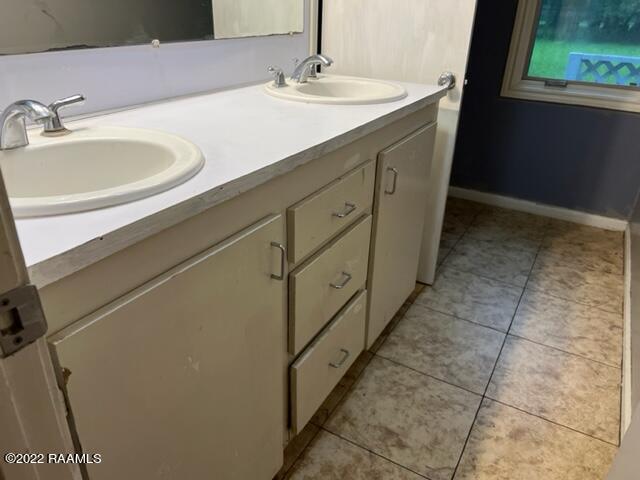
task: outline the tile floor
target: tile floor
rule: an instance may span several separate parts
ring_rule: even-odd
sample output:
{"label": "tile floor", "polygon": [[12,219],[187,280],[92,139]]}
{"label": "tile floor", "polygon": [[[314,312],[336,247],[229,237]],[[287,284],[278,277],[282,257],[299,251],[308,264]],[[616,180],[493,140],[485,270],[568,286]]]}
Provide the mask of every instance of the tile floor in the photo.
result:
{"label": "tile floor", "polygon": [[293,480],[373,479],[488,480],[599,480],[605,477],[619,442],[622,335],[623,260],[623,234],[586,227],[450,198],[447,209],[436,281],[432,287],[419,286],[370,351],[364,352],[305,429],[285,450],[285,466],[278,478]]}

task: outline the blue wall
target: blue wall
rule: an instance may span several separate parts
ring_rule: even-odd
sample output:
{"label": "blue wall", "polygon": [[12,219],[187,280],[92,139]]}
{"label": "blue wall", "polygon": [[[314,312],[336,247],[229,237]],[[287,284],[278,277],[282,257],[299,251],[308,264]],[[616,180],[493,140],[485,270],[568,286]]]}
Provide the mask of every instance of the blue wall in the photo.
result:
{"label": "blue wall", "polygon": [[451,181],[452,185],[613,217],[630,218],[640,183],[640,114],[501,98],[500,92],[518,0],[489,1],[479,0],[467,75],[469,83],[465,90]]}

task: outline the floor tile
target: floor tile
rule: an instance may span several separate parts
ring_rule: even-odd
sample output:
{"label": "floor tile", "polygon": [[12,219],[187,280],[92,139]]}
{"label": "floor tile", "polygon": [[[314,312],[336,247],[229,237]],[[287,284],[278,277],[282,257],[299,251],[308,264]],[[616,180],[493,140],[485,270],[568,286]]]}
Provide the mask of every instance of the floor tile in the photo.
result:
{"label": "floor tile", "polygon": [[454,480],[604,480],[616,452],[616,448],[603,442],[489,400],[484,399]]}
{"label": "floor tile", "polygon": [[415,301],[440,312],[452,315],[506,332],[510,324],[522,292],[522,288],[477,276],[470,273],[458,271],[444,266],[441,270],[433,286],[426,288]]}
{"label": "floor tile", "polygon": [[575,245],[582,245],[611,250],[619,253],[623,253],[624,243],[624,236],[623,232],[606,230],[598,228],[554,219],[550,220],[547,232],[547,238],[566,243],[571,243]]}
{"label": "floor tile", "polygon": [[480,394],[484,393],[503,342],[505,334],[475,324],[433,311],[421,305],[413,305],[379,350],[378,355],[402,364],[421,372]]}
{"label": "floor tile", "polygon": [[536,257],[535,251],[509,249],[499,244],[488,241],[476,239],[464,236],[445,261],[444,265],[475,274],[514,285],[524,287]]}
{"label": "floor tile", "polygon": [[437,261],[436,265],[439,266],[443,264],[449,254],[451,253],[452,249],[445,249],[442,247],[440,247],[438,253]]}
{"label": "floor tile", "polygon": [[609,251],[594,251],[584,247],[561,243],[550,243],[546,240],[547,244],[543,245],[540,251],[539,256],[542,260],[546,260],[581,270],[592,270],[619,275],[623,275],[623,259],[613,254]]}
{"label": "floor tile", "polygon": [[465,238],[472,238],[493,244],[508,250],[521,250],[533,253],[537,253],[542,241],[542,237],[531,237],[519,232],[514,232],[512,228],[507,227],[500,225],[477,225],[473,224],[465,234]]}
{"label": "floor tile", "polygon": [[623,285],[623,276],[573,267],[558,263],[549,257],[539,257],[534,266],[528,284],[529,288],[562,298],[616,313],[622,313]]}
{"label": "floor tile", "polygon": [[440,249],[449,249],[453,248],[460,239],[462,235],[458,235],[450,233],[443,232],[441,236],[440,243]]}
{"label": "floor tile", "polygon": [[518,249],[536,253],[544,237],[546,220],[541,218],[517,212],[507,212],[491,210],[477,216],[470,228],[466,231],[466,236],[497,244],[507,249]]}
{"label": "floor tile", "polygon": [[483,208],[481,205],[461,199],[452,198],[448,198],[445,213],[443,225],[443,233],[456,236],[461,236],[471,224],[476,216]]}
{"label": "floor tile", "polygon": [[315,439],[310,447],[304,454],[287,477],[291,480],[418,480],[423,478],[395,464],[353,444],[323,430]]}
{"label": "floor tile", "polygon": [[527,289],[518,308],[510,333],[537,342],[614,366],[620,367],[622,353],[623,323],[622,314],[606,312],[598,309],[547,295]]}
{"label": "floor tile", "polygon": [[578,268],[596,270],[623,275],[623,233],[615,232],[558,221],[553,221],[548,231],[543,243],[542,255],[554,257],[556,261]]}
{"label": "floor tile", "polygon": [[371,362],[360,379],[326,424],[325,428],[392,461],[434,480],[447,480],[451,478],[481,399],[479,396],[431,378],[389,361],[376,357]]}
{"label": "floor tile", "polygon": [[521,339],[508,336],[487,392],[488,397],[494,399],[557,423],[614,444],[619,441],[620,409],[620,369],[608,366]]}
{"label": "floor tile", "polygon": [[549,225],[550,221],[548,218],[528,213],[503,208],[499,207],[489,206],[478,215],[477,219],[481,220],[485,218],[494,223],[511,226],[515,229],[526,226],[531,227],[535,227],[538,231],[544,229]]}

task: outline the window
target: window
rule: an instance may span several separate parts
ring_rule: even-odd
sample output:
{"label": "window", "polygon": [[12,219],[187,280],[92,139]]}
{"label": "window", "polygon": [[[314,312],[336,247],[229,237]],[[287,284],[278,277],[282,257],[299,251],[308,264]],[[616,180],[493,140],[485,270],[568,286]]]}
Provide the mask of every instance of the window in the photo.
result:
{"label": "window", "polygon": [[640,112],[640,0],[520,0],[502,92],[503,96],[536,100],[585,105]]}

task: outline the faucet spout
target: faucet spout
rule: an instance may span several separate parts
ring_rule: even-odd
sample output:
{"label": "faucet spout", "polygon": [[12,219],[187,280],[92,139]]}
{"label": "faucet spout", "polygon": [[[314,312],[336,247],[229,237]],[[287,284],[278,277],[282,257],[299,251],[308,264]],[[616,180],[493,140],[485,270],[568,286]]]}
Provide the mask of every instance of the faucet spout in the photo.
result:
{"label": "faucet spout", "polygon": [[323,54],[317,54],[309,57],[300,62],[293,73],[291,79],[300,83],[306,83],[310,76],[315,77],[315,66],[320,65],[327,67],[331,66],[333,63],[333,59]]}
{"label": "faucet spout", "polygon": [[23,147],[29,144],[26,128],[25,117],[35,122],[42,123],[52,118],[54,114],[51,109],[39,102],[32,100],[21,100],[12,104],[5,109],[0,116],[0,150],[6,150]]}

